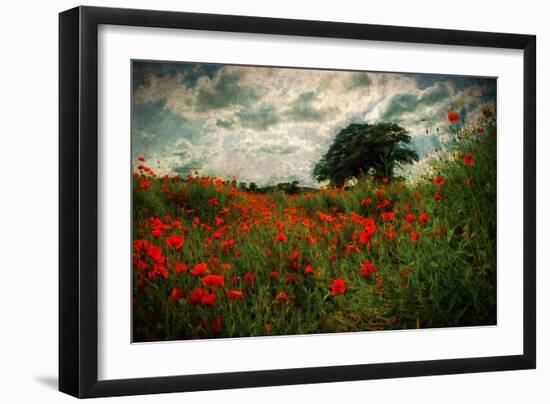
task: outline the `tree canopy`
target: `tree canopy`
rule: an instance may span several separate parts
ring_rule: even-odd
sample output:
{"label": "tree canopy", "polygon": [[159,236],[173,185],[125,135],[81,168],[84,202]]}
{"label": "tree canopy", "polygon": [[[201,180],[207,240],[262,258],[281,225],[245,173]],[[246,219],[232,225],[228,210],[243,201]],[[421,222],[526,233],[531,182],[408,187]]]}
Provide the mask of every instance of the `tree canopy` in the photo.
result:
{"label": "tree canopy", "polygon": [[347,178],[358,177],[361,173],[370,174],[380,177],[393,178],[396,166],[404,164],[410,164],[418,160],[418,153],[406,146],[410,144],[411,138],[406,130],[395,123],[386,122],[372,124],[364,123],[360,124],[354,123],[341,130],[337,135],[326,153],[316,165],[313,171],[314,178],[319,181],[329,180],[332,185],[342,186]]}

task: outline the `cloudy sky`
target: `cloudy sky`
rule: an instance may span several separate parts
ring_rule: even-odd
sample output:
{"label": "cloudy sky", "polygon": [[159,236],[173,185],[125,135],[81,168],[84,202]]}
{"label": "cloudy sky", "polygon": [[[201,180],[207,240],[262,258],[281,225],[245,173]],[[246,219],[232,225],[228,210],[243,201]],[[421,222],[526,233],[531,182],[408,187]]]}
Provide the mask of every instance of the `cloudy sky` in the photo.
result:
{"label": "cloudy sky", "polygon": [[452,110],[460,112],[465,122],[474,122],[481,105],[494,102],[496,95],[496,79],[455,76],[336,71],[189,63],[146,62],[133,61],[132,128],[133,157],[144,156],[157,172],[184,175],[197,170],[202,174],[255,183],[261,186],[296,180],[303,185],[317,185],[311,174],[314,165],[327,150],[338,131],[353,122],[394,121],[406,128],[413,139],[412,145],[426,161],[448,130],[447,113]]}

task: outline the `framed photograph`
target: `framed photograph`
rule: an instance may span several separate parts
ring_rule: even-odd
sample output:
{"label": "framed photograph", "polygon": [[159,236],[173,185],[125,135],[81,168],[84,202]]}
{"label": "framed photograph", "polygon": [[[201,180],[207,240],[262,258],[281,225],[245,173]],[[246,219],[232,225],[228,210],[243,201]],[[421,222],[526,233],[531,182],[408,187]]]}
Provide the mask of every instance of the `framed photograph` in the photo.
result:
{"label": "framed photograph", "polygon": [[59,390],[81,398],[524,369],[536,368],[535,196],[536,36],[526,35],[158,11],[80,7],[59,14],[60,257],[59,278]]}

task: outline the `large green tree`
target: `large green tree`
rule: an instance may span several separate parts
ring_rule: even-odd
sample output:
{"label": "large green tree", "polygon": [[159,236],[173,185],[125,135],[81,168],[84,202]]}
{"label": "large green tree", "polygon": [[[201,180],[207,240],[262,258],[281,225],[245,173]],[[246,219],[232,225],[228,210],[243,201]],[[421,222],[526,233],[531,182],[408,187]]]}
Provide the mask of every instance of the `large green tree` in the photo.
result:
{"label": "large green tree", "polygon": [[418,160],[418,153],[406,146],[410,144],[411,137],[407,134],[407,130],[394,123],[382,122],[373,124],[364,123],[360,124],[355,123],[351,124],[339,132],[327,152],[316,165],[313,172],[314,177],[319,181],[329,180],[332,185],[342,186],[347,178],[357,177],[362,173],[368,173],[380,177],[392,178],[397,165],[408,164]]}

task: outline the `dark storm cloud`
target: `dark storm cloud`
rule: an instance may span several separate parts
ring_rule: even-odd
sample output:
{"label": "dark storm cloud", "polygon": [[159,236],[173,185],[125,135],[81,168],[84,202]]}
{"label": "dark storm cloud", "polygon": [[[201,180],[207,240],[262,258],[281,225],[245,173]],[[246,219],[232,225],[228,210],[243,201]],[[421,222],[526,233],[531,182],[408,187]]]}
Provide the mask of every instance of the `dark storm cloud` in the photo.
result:
{"label": "dark storm cloud", "polygon": [[492,78],[484,78],[465,76],[451,76],[432,74],[416,74],[411,76],[415,78],[417,83],[418,88],[422,90],[433,86],[437,83],[446,82],[451,82],[455,88],[459,91],[469,87],[476,86],[483,88],[489,92],[494,93],[496,92],[496,80]]}
{"label": "dark storm cloud", "polygon": [[386,110],[381,116],[381,120],[390,120],[404,113],[413,111],[417,106],[418,96],[413,94],[398,94],[391,99],[389,104]]}
{"label": "dark storm cloud", "polygon": [[372,83],[368,73],[356,72],[358,73],[354,73],[349,81],[348,87],[351,89],[358,88],[364,88],[369,87]]}
{"label": "dark storm cloud", "polygon": [[235,74],[228,74],[220,76],[212,89],[200,89],[198,93],[197,102],[197,108],[200,110],[219,109],[231,106],[249,106],[259,98],[257,91],[253,88],[239,85],[240,77]]}
{"label": "dark storm cloud", "polygon": [[140,86],[145,85],[148,77],[171,77],[182,76],[182,83],[192,86],[196,84],[197,80],[202,77],[212,78],[223,65],[213,64],[199,64],[177,63],[163,63],[144,61],[133,61],[132,66],[132,83],[134,91]]}
{"label": "dark storm cloud", "polygon": [[234,119],[229,119],[223,120],[225,119],[218,119],[216,122],[216,126],[221,127],[219,128],[229,129],[233,128],[235,126],[236,122]]}
{"label": "dark storm cloud", "polygon": [[427,106],[436,104],[443,100],[447,99],[450,95],[449,89],[441,83],[437,83],[434,88],[420,94],[398,94],[391,99],[387,108],[381,116],[382,120],[400,119],[403,114],[417,111],[423,109]]}
{"label": "dark storm cloud", "polygon": [[287,155],[292,154],[298,151],[296,147],[280,145],[277,145],[273,146],[262,146],[254,150],[257,153],[276,154],[283,155]]}
{"label": "dark storm cloud", "polygon": [[133,149],[139,151],[139,154],[146,154],[163,148],[172,142],[183,139],[193,142],[197,141],[205,132],[200,122],[195,122],[180,115],[165,109],[165,101],[155,101],[141,104],[133,105],[132,118],[132,131]]}
{"label": "dark storm cloud", "polygon": [[286,118],[291,121],[317,121],[321,119],[332,111],[328,109],[324,109],[316,108],[312,105],[316,98],[316,94],[312,91],[308,91],[300,94],[296,99],[292,101],[285,115]]}
{"label": "dark storm cloud", "polygon": [[273,125],[277,124],[280,120],[276,109],[272,106],[266,106],[258,108],[252,110],[242,109],[236,113],[242,127],[260,130],[264,130],[268,128]]}

